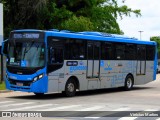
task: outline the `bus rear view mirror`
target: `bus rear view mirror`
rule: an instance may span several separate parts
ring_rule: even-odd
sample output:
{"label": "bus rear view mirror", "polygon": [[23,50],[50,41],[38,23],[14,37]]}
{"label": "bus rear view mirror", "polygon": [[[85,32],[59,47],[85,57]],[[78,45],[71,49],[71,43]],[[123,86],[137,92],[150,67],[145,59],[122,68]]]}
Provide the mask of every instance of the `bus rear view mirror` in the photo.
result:
{"label": "bus rear view mirror", "polygon": [[2,46],[1,53],[6,56],[7,56],[8,52],[8,39],[2,42]]}

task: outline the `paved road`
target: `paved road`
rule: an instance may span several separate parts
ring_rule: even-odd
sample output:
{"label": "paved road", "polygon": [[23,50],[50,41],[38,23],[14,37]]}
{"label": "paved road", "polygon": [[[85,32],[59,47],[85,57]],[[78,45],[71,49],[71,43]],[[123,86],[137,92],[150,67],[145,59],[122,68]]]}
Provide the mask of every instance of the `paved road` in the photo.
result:
{"label": "paved road", "polygon": [[[78,92],[76,96],[71,98],[67,98],[65,97],[61,94],[55,93],[57,94],[47,94],[42,97],[37,98],[34,94],[30,93],[17,92],[1,93],[0,94],[0,111],[55,111],[65,111],[62,116],[66,116],[65,119],[88,119],[86,120],[95,119],[106,119],[104,116],[109,115],[113,117],[107,117],[107,119],[111,120],[119,119],[120,120],[147,120],[145,119],[151,120],[151,119],[155,120],[160,120],[160,118],[156,117],[147,117],[149,118],[143,117],[120,117],[124,110],[125,111],[142,111],[140,112],[147,111],[160,111],[160,75],[157,75],[157,80],[152,82],[145,85],[135,86],[133,90],[131,91],[124,91],[120,89],[112,89],[100,90],[92,91]],[[56,115],[62,115],[61,112],[56,113]],[[76,118],[74,117],[79,116],[81,117]],[[61,118],[55,118],[58,119],[63,119]],[[115,117],[117,114],[117,118]],[[70,112],[65,112],[68,111]],[[87,112],[82,112],[85,111]],[[104,112],[107,111],[109,112]]]}

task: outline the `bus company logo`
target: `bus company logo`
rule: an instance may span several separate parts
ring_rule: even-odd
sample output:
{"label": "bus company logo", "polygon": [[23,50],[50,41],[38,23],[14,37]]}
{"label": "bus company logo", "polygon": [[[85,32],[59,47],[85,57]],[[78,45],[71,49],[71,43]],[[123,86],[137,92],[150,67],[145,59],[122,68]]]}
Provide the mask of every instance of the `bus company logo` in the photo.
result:
{"label": "bus company logo", "polygon": [[77,71],[87,70],[87,66],[71,66],[70,69],[70,73]]}
{"label": "bus company logo", "polygon": [[106,71],[112,70],[112,69],[109,61],[106,66],[107,67],[103,69]]}

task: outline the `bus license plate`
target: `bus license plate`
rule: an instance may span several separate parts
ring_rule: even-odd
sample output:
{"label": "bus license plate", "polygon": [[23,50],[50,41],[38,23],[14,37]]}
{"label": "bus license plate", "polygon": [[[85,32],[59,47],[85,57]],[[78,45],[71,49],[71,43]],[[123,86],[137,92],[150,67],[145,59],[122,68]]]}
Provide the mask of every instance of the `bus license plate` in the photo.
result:
{"label": "bus license plate", "polygon": [[16,85],[19,86],[23,86],[23,83],[21,83],[17,82]]}

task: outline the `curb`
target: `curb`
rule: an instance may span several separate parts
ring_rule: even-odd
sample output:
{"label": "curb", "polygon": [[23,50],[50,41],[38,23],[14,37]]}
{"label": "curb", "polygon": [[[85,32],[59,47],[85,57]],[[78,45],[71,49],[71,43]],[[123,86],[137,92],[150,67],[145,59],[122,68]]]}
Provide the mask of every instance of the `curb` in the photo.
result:
{"label": "curb", "polygon": [[12,92],[10,90],[0,90],[0,93],[5,93]]}

